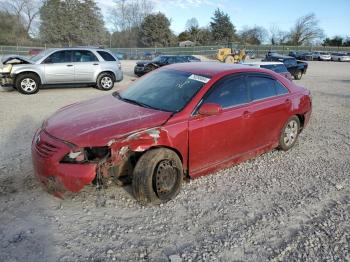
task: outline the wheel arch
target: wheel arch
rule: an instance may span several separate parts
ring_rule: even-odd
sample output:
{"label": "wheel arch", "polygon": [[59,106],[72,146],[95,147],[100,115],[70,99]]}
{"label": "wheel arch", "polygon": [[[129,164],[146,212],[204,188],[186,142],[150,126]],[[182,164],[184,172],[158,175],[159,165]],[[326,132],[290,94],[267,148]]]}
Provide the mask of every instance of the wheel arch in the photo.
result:
{"label": "wheel arch", "polygon": [[16,73],[14,81],[16,81],[19,76],[25,74],[33,74],[37,76],[40,81],[39,85],[40,84],[42,84],[43,83],[42,78],[37,72],[28,70],[26,70]]}
{"label": "wheel arch", "polygon": [[116,82],[116,76],[114,72],[110,70],[104,70],[102,71],[97,74],[96,81],[97,83],[97,80],[101,74],[106,73],[111,74],[113,78],[113,82]]}

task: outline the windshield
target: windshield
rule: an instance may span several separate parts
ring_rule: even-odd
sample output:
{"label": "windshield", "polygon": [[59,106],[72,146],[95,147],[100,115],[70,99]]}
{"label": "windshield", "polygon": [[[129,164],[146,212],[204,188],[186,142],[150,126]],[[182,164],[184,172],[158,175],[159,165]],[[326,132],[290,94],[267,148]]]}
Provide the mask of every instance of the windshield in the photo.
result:
{"label": "windshield", "polygon": [[167,58],[163,56],[159,56],[157,57],[156,57],[151,61],[156,62],[161,62],[165,60]]}
{"label": "windshield", "polygon": [[185,106],[192,98],[210,79],[206,77],[192,74],[192,73],[173,70],[162,70],[145,76],[141,78],[124,91],[119,94],[120,99],[128,102],[137,104],[141,106],[148,107],[164,111],[174,112],[178,112],[184,108]]}
{"label": "windshield", "polygon": [[36,62],[43,58],[44,57],[49,53],[49,50],[44,50],[38,53],[38,54],[31,57],[30,58],[31,61]]}
{"label": "windshield", "polygon": [[269,69],[278,73],[282,73],[287,72],[287,70],[285,66],[286,65],[280,64],[277,64],[273,65],[261,65],[262,69],[263,68]]}

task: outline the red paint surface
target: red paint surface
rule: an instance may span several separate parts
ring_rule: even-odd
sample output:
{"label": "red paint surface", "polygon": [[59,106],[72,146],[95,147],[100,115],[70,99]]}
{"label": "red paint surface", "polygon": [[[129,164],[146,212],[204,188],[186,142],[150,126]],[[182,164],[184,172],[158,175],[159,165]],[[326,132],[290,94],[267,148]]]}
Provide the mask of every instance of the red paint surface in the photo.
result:
{"label": "red paint surface", "polygon": [[[83,186],[91,183],[95,177],[97,164],[63,164],[59,161],[74,148],[101,146],[111,146],[112,155],[108,162],[117,165],[123,158],[123,150],[143,152],[153,147],[164,147],[171,148],[179,154],[183,163],[184,170],[192,177],[200,176],[256,156],[277,146],[281,130],[289,117],[297,114],[305,117],[304,128],[309,121],[311,113],[311,100],[309,91],[296,85],[284,77],[269,70],[257,68],[217,63],[186,63],[164,67],[159,70],[170,68],[210,76],[211,80],[202,88],[182,111],[174,114],[145,108],[121,101],[111,95],[106,96],[68,106],[58,111],[43,124],[44,131],[40,132],[40,142],[36,133],[32,145],[32,155],[35,172],[42,182],[49,177],[54,177],[65,189],[76,192],[80,190]],[[224,109],[216,115],[206,116],[192,114],[204,95],[216,81],[225,76],[244,72],[262,72],[272,76],[277,79],[289,89],[289,94],[253,102],[232,108]],[[50,143],[59,149],[44,158],[37,148],[40,143]]]}

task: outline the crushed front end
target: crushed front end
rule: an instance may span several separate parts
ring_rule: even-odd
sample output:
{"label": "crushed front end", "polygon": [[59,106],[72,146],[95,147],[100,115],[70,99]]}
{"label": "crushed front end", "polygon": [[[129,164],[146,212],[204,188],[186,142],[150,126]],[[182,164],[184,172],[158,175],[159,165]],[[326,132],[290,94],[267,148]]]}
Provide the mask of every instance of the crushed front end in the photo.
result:
{"label": "crushed front end", "polygon": [[92,183],[96,176],[96,172],[97,164],[93,162],[89,162],[85,161],[73,163],[73,158],[69,161],[65,161],[69,156],[74,157],[80,157],[76,151],[76,146],[67,142],[58,139],[48,134],[45,130],[39,129],[33,138],[31,152],[32,150],[32,158],[35,174],[46,190],[50,193],[56,195],[54,196],[62,197],[65,191],[77,192],[81,190],[84,186]]}
{"label": "crushed front end", "polygon": [[13,87],[14,83],[14,78],[11,74],[12,66],[12,64],[8,64],[4,65],[1,65],[0,68],[0,85],[2,86],[9,87]]}

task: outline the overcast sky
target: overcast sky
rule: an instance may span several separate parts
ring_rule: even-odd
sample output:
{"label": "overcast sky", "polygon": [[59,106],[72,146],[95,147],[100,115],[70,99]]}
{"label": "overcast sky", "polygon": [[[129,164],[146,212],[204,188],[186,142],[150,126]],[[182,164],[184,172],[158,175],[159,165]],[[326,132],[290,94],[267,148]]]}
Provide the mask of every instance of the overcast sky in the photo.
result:
{"label": "overcast sky", "polygon": [[[264,26],[267,30],[274,24],[278,25],[282,30],[289,30],[297,18],[311,12],[315,13],[320,22],[320,25],[324,30],[327,36],[333,36],[337,35],[346,36],[350,36],[350,0],[332,0],[334,1],[317,0],[229,0],[148,0],[155,3],[156,10],[165,13],[167,17],[171,19],[171,28],[175,33],[179,33],[183,31],[187,20],[193,17],[198,19],[200,26],[208,26],[215,9],[220,8],[230,15],[232,22],[239,31],[245,26],[252,26],[257,25]],[[113,4],[113,0],[96,0],[103,12],[107,26],[110,27],[108,20],[109,11]]]}

